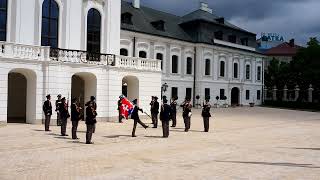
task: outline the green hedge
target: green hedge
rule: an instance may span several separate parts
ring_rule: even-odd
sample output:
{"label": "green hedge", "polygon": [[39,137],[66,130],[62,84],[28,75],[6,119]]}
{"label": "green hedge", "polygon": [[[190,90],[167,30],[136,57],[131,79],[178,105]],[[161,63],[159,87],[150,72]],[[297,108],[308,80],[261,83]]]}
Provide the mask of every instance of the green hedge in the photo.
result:
{"label": "green hedge", "polygon": [[264,104],[266,106],[279,107],[292,109],[307,110],[320,111],[320,103],[316,103],[300,102],[294,102],[276,101],[265,101]]}

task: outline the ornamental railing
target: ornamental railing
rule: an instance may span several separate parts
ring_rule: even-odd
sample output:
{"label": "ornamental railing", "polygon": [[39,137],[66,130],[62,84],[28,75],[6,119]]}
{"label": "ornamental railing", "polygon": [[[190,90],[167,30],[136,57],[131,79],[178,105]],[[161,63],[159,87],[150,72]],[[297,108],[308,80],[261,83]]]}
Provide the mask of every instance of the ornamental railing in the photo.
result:
{"label": "ornamental railing", "polygon": [[159,60],[142,58],[138,57],[119,56],[116,56],[116,66],[119,67],[141,70],[162,71],[161,70],[161,61]]}

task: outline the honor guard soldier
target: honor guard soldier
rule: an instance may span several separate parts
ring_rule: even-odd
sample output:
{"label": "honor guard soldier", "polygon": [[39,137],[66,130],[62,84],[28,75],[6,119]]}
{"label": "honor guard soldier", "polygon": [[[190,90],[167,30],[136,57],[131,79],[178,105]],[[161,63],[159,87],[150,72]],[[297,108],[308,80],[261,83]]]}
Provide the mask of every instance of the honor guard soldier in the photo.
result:
{"label": "honor guard soldier", "polygon": [[51,117],[52,115],[52,107],[51,100],[51,96],[50,94],[46,96],[47,100],[44,102],[43,106],[43,110],[45,117],[45,131],[50,131],[49,129]]}
{"label": "honor guard soldier", "polygon": [[124,123],[122,121],[123,117],[121,113],[121,106],[122,106],[121,102],[124,96],[122,94],[120,97],[119,95],[118,105],[118,109],[117,107],[118,113],[118,117],[119,123]]}
{"label": "honor guard soldier", "polygon": [[69,136],[66,133],[67,124],[67,120],[70,116],[68,109],[68,103],[66,103],[66,99],[64,96],[61,100],[61,105],[59,105],[59,111],[61,122],[61,136]]}
{"label": "honor guard soldier", "polygon": [[151,108],[151,113],[153,125],[153,128],[157,128],[158,122],[159,106],[158,97],[154,96],[153,98],[153,102]]}
{"label": "honor guard soldier", "polygon": [[209,120],[211,116],[210,111],[211,106],[209,102],[209,98],[206,98],[205,103],[203,103],[202,110],[202,114],[204,125],[204,132],[209,132]]}
{"label": "honor guard soldier", "polygon": [[61,120],[60,115],[59,108],[61,105],[61,97],[62,97],[60,93],[57,97],[58,98],[55,103],[56,109],[55,110],[57,113],[57,126],[61,126]]}
{"label": "honor guard soldier", "polygon": [[135,133],[137,124],[138,123],[146,129],[149,127],[146,125],[140,120],[139,115],[139,111],[143,112],[143,110],[142,109],[138,107],[137,103],[137,99],[136,99],[134,100],[133,101],[134,108],[133,111],[131,115],[131,119],[135,120],[134,121],[133,129],[132,133],[132,137],[136,137]]}
{"label": "honor guard soldier", "polygon": [[[86,103],[86,107],[87,106],[91,103],[92,103],[92,107],[96,112],[97,108],[96,100],[95,96],[91,96],[90,99],[90,101]],[[96,127],[94,123],[93,132],[94,133],[95,133]]]}
{"label": "honor guard soldier", "polygon": [[181,103],[181,107],[183,107],[183,112],[182,116],[183,116],[185,127],[185,132],[188,132],[190,128],[191,122],[192,111],[192,107],[191,103],[190,98],[186,98],[184,102],[183,103],[182,105]]}
{"label": "honor guard soldier", "polygon": [[79,106],[78,105],[77,99],[75,97],[73,100],[72,98],[71,113],[72,129],[72,139],[80,139],[77,136],[77,132],[78,124],[81,119],[81,109],[83,109]]}
{"label": "honor guard soldier", "polygon": [[92,144],[94,143],[90,140],[92,140],[92,136],[95,125],[97,121],[96,120],[97,113],[94,107],[94,103],[92,102],[90,102],[86,104],[87,108],[86,109],[86,124],[87,128],[86,135],[86,144]]}
{"label": "honor guard soldier", "polygon": [[177,124],[176,120],[176,116],[177,110],[176,105],[177,107],[177,101],[176,103],[177,98],[175,97],[173,97],[171,102],[170,104],[171,110],[171,114],[172,126],[170,127],[176,127],[176,122]]}
{"label": "honor guard soldier", "polygon": [[[154,103],[154,96],[151,96],[150,108],[150,112],[152,112],[152,108]],[[154,125],[154,121],[151,114],[152,125],[153,123]]]}
{"label": "honor guard soldier", "polygon": [[169,136],[169,123],[171,115],[171,110],[172,112],[171,106],[167,104],[168,102],[168,101],[165,97],[163,100],[163,105],[161,106],[160,119],[162,123],[163,136],[164,138],[168,138]]}

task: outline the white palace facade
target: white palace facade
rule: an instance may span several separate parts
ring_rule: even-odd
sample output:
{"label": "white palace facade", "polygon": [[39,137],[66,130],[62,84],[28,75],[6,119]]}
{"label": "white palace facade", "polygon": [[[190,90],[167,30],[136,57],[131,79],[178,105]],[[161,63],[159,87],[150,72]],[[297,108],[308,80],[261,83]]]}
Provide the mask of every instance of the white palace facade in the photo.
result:
{"label": "white palace facade", "polygon": [[250,103],[261,104],[262,100],[263,78],[263,56],[255,51],[255,34],[248,32],[229,23],[222,18],[213,14],[211,9],[202,4],[200,9],[182,17],[169,14],[141,6],[139,0],[130,3],[118,0],[0,0],[0,124],[15,122],[30,123],[34,124],[43,122],[42,104],[47,94],[51,94],[53,107],[57,95],[61,94],[70,100],[73,96],[78,98],[83,105],[92,95],[97,97],[98,110],[98,120],[111,120],[117,116],[117,102],[119,95],[124,94],[131,100],[137,98],[141,107],[148,111],[150,97],[165,95],[170,98],[177,96],[180,104],[185,97],[189,97],[197,104],[196,96],[200,96],[199,103],[207,96],[211,96],[211,102],[216,103],[215,96],[226,96],[227,100],[217,102],[223,104],[247,105]]}

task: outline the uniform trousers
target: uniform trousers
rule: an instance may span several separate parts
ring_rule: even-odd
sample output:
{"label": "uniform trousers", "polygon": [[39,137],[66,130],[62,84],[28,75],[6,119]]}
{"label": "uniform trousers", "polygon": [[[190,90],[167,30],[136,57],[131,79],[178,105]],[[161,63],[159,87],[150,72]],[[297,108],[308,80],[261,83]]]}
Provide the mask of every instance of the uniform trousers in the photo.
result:
{"label": "uniform trousers", "polygon": [[77,130],[79,122],[80,121],[72,121],[72,139],[77,139]]}
{"label": "uniform trousers", "polygon": [[132,134],[133,138],[135,135],[135,134],[137,123],[138,123],[145,128],[149,127],[143,123],[140,119],[134,119],[134,122]]}
{"label": "uniform trousers", "polygon": [[204,126],[204,130],[205,132],[209,132],[209,117],[203,117]]}
{"label": "uniform trousers", "polygon": [[172,127],[176,127],[176,122],[177,124],[176,117],[176,113],[172,113],[171,117],[172,121]]}
{"label": "uniform trousers", "polygon": [[61,118],[61,135],[66,135],[67,122],[67,118],[63,118],[65,117]]}
{"label": "uniform trousers", "polygon": [[158,122],[158,113],[152,113],[152,121],[155,128],[157,128]]}
{"label": "uniform trousers", "polygon": [[61,120],[60,113],[57,113],[57,126],[61,126]]}
{"label": "uniform trousers", "polygon": [[94,126],[96,124],[88,125],[87,123],[86,127],[87,125],[86,138],[86,143],[91,143],[92,137]]}
{"label": "uniform trousers", "polygon": [[162,123],[163,137],[169,137],[169,121],[164,121],[163,119]]}
{"label": "uniform trousers", "polygon": [[185,132],[188,132],[189,128],[190,130],[191,121],[191,117],[187,116],[185,116],[183,117],[185,126]]}
{"label": "uniform trousers", "polygon": [[51,119],[51,115],[45,115],[45,131],[49,131],[50,121]]}

